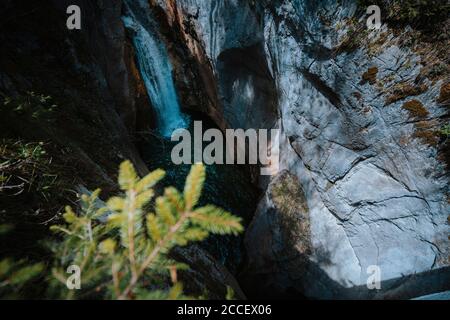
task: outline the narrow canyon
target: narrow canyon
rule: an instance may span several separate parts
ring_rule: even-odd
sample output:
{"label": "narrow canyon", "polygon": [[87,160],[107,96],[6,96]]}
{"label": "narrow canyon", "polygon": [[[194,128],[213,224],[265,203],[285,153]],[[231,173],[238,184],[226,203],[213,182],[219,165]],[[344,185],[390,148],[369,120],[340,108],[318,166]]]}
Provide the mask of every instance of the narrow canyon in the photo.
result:
{"label": "narrow canyon", "polygon": [[[213,298],[223,298],[230,286],[238,298],[365,299],[407,299],[450,290],[449,214],[450,210],[448,163],[450,140],[438,131],[449,122],[449,100],[448,22],[443,39],[419,37],[413,27],[384,24],[380,30],[366,30],[366,8],[357,1],[273,0],[53,0],[37,5],[32,1],[3,0],[0,18],[0,98],[20,96],[25,92],[39,92],[53,97],[59,109],[56,118],[51,121],[0,115],[2,138],[51,141],[55,163],[70,164],[70,184],[91,190],[101,186],[103,197],[117,193],[116,170],[121,161],[130,158],[141,176],[156,168],[165,168],[170,184],[181,188],[190,166],[176,166],[170,162],[171,132],[180,128],[191,130],[194,120],[202,120],[207,128],[230,129],[280,129],[280,167],[272,177],[260,176],[257,166],[214,165],[207,168],[207,181],[203,201],[215,203],[244,219],[245,233],[238,237],[211,238],[199,244],[175,249],[174,256],[192,267],[182,275],[187,289],[199,293],[207,290]],[[32,195],[18,202],[2,195],[1,209],[7,220],[19,210],[24,224],[14,232],[13,238],[2,243],[2,253],[19,247],[30,248],[46,236],[43,223],[52,217],[64,202],[60,199],[37,215],[32,214],[39,205]],[[82,30],[66,30],[66,7],[75,4],[82,9]],[[373,291],[367,287],[373,265],[380,269],[381,288]],[[72,195],[60,192],[62,199],[70,199]]]}

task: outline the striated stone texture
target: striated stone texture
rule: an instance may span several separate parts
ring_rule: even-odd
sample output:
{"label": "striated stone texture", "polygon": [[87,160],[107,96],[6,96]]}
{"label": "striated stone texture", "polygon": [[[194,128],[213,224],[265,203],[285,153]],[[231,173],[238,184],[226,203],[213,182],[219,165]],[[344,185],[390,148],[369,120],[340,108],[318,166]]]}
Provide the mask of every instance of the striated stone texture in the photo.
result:
{"label": "striated stone texture", "polygon": [[[448,106],[439,98],[448,80],[444,76],[431,79],[422,72],[431,64],[423,55],[404,44],[410,30],[395,32],[385,26],[379,31],[366,31],[363,15],[352,1],[304,1],[288,0],[266,1],[208,1],[180,0],[176,3],[189,20],[209,59],[216,79],[220,99],[218,108],[227,125],[260,128],[274,123],[279,114],[282,132],[281,172],[273,178],[260,204],[246,236],[248,263],[241,278],[245,286],[262,295],[298,295],[317,298],[403,298],[445,290],[450,286],[448,266],[449,246],[447,217],[450,211],[448,199],[448,174],[441,151],[445,143],[436,133],[448,115]],[[290,213],[290,223],[285,224],[286,212],[278,203],[272,189],[287,177],[298,184],[297,188],[286,188],[286,195],[303,193]],[[367,291],[367,268],[374,264],[381,268],[382,291]],[[265,55],[266,62],[246,76],[238,75],[249,66],[247,58]],[[267,94],[269,86],[273,88],[270,98],[275,100],[277,113],[270,108],[270,99],[259,102],[257,98]],[[266,85],[254,85],[254,78],[265,69],[270,73],[263,78]]]}

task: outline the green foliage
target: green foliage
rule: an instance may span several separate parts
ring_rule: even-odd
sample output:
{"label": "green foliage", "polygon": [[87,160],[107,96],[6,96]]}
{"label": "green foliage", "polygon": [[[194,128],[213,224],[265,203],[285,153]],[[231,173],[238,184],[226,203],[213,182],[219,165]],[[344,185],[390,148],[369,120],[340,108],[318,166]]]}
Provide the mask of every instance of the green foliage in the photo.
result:
{"label": "green foliage", "polygon": [[432,31],[435,25],[444,21],[450,16],[450,3],[446,0],[358,0],[359,5],[364,8],[371,5],[378,5],[382,10],[382,15],[386,15],[382,20],[386,20],[392,24],[406,25],[407,24],[420,29],[431,29]]}
{"label": "green foliage", "polygon": [[229,213],[221,209],[211,205],[210,205],[197,209],[192,213],[192,219],[196,224],[200,226],[204,229],[212,233],[221,234],[233,234],[237,235],[238,233],[243,231],[240,220],[234,217]]}
{"label": "green foliage", "polygon": [[439,133],[443,136],[447,138],[450,136],[450,124],[448,124],[443,126],[442,126],[440,130],[439,129]]}
{"label": "green foliage", "polygon": [[50,201],[51,195],[55,193],[61,193],[63,184],[55,170],[55,165],[52,157],[48,155],[46,150],[47,144],[43,142],[25,142],[21,140],[14,141],[12,140],[2,140],[0,146],[0,192],[10,195],[19,195],[27,192],[36,194],[43,198],[41,203]]}
{"label": "green foliage", "polygon": [[[129,299],[184,299],[183,288],[177,277],[177,270],[186,270],[187,266],[171,259],[170,254],[171,249],[204,239],[210,234],[237,234],[243,230],[240,219],[221,209],[214,206],[197,207],[205,178],[205,169],[203,165],[194,165],[187,179],[183,194],[171,187],[165,189],[163,194],[155,199],[153,187],[165,176],[164,170],[156,170],[140,180],[131,163],[127,161],[120,166],[118,183],[125,194],[108,199],[106,206],[99,198],[100,189],[89,195],[83,195],[80,200],[80,210],[78,214],[68,206],[63,215],[66,225],[53,225],[52,230],[61,235],[61,241],[50,245],[55,257],[50,278],[50,296],[72,299],[84,298]],[[66,271],[70,265],[79,266],[81,273],[81,290],[67,290],[66,283],[70,275]]]}
{"label": "green foliage", "polygon": [[235,297],[235,293],[233,289],[231,287],[227,286],[227,289],[226,300],[236,300]]}
{"label": "green foliage", "polygon": [[195,165],[192,169],[188,176],[185,187],[184,191],[184,195],[185,205],[187,210],[191,210],[197,203],[200,197],[200,196],[205,178],[205,172],[204,167],[199,165]]}
{"label": "green foliage", "polygon": [[54,121],[54,114],[58,107],[53,101],[52,97],[43,94],[32,92],[34,91],[29,91],[22,95],[14,98],[8,97],[4,97],[3,102],[0,106],[1,109],[12,113],[18,116],[25,117],[32,120],[48,121],[50,122]]}

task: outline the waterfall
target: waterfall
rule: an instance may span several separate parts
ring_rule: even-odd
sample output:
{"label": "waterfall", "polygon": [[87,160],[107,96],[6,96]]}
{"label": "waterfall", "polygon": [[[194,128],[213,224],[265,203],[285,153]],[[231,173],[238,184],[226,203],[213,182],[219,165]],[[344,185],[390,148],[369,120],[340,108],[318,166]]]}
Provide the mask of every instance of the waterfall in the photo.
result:
{"label": "waterfall", "polygon": [[187,117],[182,114],[176,93],[172,73],[172,69],[165,46],[160,40],[155,32],[149,32],[138,20],[130,10],[122,19],[126,28],[132,30],[133,34],[133,42],[135,49],[141,76],[145,84],[151,102],[156,112],[158,128],[161,135],[165,137],[170,137],[173,131],[179,128],[185,128],[187,125]]}

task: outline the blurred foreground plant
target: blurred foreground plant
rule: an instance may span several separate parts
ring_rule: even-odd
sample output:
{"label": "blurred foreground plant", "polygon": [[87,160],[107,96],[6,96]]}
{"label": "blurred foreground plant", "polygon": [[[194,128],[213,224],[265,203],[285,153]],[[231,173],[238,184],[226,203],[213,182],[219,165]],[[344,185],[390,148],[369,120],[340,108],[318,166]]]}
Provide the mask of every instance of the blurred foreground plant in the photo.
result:
{"label": "blurred foreground plant", "polygon": [[[34,279],[40,274],[42,273],[45,267],[43,263],[28,264],[26,260],[15,261],[9,258],[0,260],[0,295],[4,298],[12,298],[16,297],[18,292],[29,282]],[[0,226],[0,236],[3,236],[13,229],[12,225],[2,224]],[[2,295],[6,292],[6,296]]]}
{"label": "blurred foreground plant", "polygon": [[[98,197],[100,190],[81,197],[81,210],[78,215],[68,206],[63,216],[67,225],[52,226],[51,229],[63,235],[63,241],[51,245],[55,258],[50,279],[50,292],[52,296],[68,298],[145,299],[177,299],[188,298],[183,295],[181,283],[177,280],[177,271],[188,267],[169,258],[170,250],[176,246],[184,246],[192,242],[204,240],[210,234],[237,234],[243,230],[240,219],[221,209],[212,205],[197,207],[205,178],[205,167],[200,164],[194,165],[187,179],[183,194],[171,187],[165,189],[163,195],[154,199],[154,187],[165,175],[164,171],[158,169],[140,180],[131,163],[127,161],[120,166],[119,185],[125,194],[109,199],[104,206]],[[66,285],[72,278],[66,271],[69,266],[75,266],[79,272],[81,290],[69,290]],[[172,285],[167,284],[170,277]]]}

